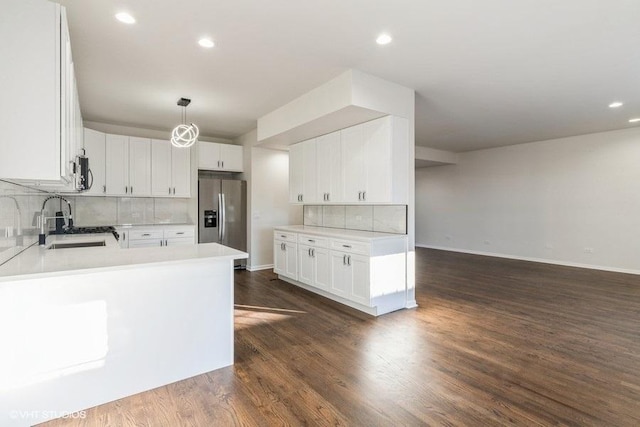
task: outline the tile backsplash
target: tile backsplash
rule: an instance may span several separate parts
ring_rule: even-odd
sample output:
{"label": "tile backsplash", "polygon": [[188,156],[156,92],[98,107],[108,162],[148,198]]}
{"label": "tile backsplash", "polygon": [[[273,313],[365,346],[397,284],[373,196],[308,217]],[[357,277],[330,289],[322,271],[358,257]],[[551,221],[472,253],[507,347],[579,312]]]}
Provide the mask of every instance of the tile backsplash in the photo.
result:
{"label": "tile backsplash", "polygon": [[402,205],[304,205],[303,225],[370,231],[400,234],[407,234],[407,205]]}
{"label": "tile backsplash", "polygon": [[[173,198],[129,198],[62,195],[71,203],[74,226],[93,226],[104,225],[190,223],[194,221],[189,217],[189,199]],[[39,232],[35,218],[41,211],[43,202],[54,193],[51,193],[0,180],[0,265],[37,241]],[[52,199],[46,203],[47,216],[54,216],[56,211],[62,211],[66,214],[68,210],[66,203],[58,199]],[[55,221],[49,221],[49,228],[54,228]]]}

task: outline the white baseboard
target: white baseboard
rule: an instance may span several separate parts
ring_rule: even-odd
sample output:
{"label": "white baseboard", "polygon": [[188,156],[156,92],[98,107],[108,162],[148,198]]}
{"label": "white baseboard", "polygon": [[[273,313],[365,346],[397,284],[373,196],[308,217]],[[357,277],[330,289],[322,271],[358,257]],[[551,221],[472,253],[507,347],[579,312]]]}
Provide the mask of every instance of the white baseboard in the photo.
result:
{"label": "white baseboard", "polygon": [[262,270],[273,269],[274,265],[272,264],[266,264],[268,265],[251,266],[247,266],[246,269],[251,272],[258,271]]}
{"label": "white baseboard", "polygon": [[614,267],[603,266],[561,261],[547,259],[541,258],[527,257],[505,254],[489,252],[468,250],[463,249],[429,245],[425,245],[416,243],[415,246],[417,247],[440,250],[477,255],[519,260],[549,264],[564,266],[574,267],[612,272],[640,275],[640,270],[618,268]]}

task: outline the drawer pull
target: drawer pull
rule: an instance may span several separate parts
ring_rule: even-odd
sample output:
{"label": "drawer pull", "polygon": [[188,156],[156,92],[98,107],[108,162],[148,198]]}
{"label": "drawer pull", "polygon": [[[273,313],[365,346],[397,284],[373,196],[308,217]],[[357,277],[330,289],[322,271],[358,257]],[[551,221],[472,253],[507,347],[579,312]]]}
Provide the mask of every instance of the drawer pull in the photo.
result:
{"label": "drawer pull", "polygon": [[181,235],[185,234],[185,232],[176,232],[176,235]]}
{"label": "drawer pull", "polygon": [[147,237],[151,235],[152,234],[147,233],[143,233],[142,235],[143,237]]}
{"label": "drawer pull", "polygon": [[313,243],[315,243],[315,240],[309,239],[308,238],[308,242]]}
{"label": "drawer pull", "polygon": [[279,237],[283,238],[287,238],[287,236],[286,235],[282,235]]}
{"label": "drawer pull", "polygon": [[350,248],[353,246],[349,245],[343,245],[345,244],[341,245],[345,248]]}

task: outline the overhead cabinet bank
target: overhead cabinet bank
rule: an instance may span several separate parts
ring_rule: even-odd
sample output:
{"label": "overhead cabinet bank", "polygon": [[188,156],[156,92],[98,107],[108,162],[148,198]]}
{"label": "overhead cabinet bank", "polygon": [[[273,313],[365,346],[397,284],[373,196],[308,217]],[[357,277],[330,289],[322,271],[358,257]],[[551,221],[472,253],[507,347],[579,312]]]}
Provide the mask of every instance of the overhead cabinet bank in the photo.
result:
{"label": "overhead cabinet bank", "polygon": [[297,204],[326,204],[337,203],[370,204],[383,203],[406,204],[408,200],[406,183],[408,179],[407,161],[409,153],[409,131],[407,119],[393,116],[386,116],[290,146],[290,202]]}

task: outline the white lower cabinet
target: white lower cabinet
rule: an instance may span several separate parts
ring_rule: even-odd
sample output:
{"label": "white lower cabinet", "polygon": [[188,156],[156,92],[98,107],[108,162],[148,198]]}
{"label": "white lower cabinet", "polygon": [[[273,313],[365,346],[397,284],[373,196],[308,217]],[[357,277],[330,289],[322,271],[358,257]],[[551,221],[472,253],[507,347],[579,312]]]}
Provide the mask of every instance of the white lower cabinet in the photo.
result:
{"label": "white lower cabinet", "polygon": [[297,245],[297,244],[290,242],[278,240],[275,240],[274,247],[274,271],[278,274],[296,280],[298,279]]}
{"label": "white lower cabinet", "polygon": [[316,231],[317,235],[299,234],[276,230],[274,234],[274,270],[281,278],[332,299],[373,315],[379,315],[406,307],[406,236],[402,235],[364,241],[352,241],[337,237],[336,232],[327,232],[328,236],[320,235],[321,231]]}
{"label": "white lower cabinet", "polygon": [[184,226],[175,226],[136,226],[116,229],[120,236],[120,244],[121,248],[130,248],[153,247],[184,245],[195,244],[195,227],[190,225]]}

